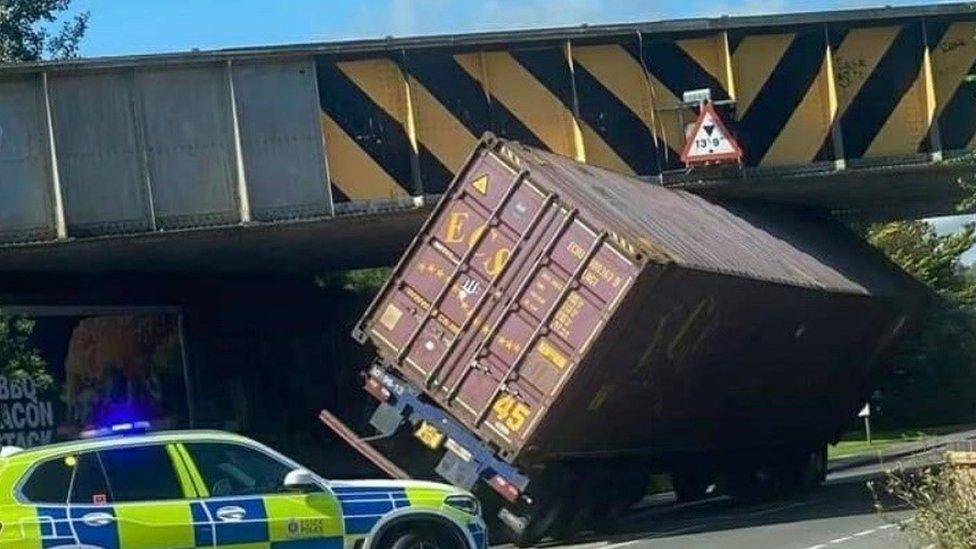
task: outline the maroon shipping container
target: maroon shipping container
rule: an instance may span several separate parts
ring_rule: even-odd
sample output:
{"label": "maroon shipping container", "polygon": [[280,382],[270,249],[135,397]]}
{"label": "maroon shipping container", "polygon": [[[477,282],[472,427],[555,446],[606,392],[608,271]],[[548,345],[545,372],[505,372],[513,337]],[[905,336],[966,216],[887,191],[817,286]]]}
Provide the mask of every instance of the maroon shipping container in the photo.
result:
{"label": "maroon shipping container", "polygon": [[383,362],[422,390],[481,439],[497,446],[502,457],[523,466],[566,458],[704,451],[727,448],[815,447],[835,438],[870,392],[871,370],[922,303],[924,294],[913,280],[827,215],[784,206],[711,203],[692,194],[669,189],[488,135],[479,145],[360,322],[355,335],[374,344]]}

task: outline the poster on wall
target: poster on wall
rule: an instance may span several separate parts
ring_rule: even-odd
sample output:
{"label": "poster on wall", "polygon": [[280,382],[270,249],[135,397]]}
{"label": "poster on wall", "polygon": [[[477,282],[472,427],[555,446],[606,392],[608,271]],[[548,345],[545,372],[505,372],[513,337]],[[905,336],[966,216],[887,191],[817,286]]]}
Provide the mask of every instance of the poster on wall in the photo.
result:
{"label": "poster on wall", "polygon": [[133,421],[150,421],[155,429],[181,428],[188,424],[187,396],[182,344],[177,313],[153,314],[59,315],[36,316],[32,340],[54,381],[49,387],[39,387],[33,380],[13,379],[0,376],[0,445],[28,447],[77,438],[85,430]]}

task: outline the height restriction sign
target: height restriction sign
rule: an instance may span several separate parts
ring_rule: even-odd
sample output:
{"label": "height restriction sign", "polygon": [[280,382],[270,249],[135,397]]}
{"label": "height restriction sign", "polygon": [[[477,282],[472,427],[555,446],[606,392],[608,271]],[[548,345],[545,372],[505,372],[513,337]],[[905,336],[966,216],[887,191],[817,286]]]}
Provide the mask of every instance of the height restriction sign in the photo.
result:
{"label": "height restriction sign", "polygon": [[700,114],[691,132],[688,133],[687,141],[681,155],[681,160],[687,165],[711,164],[716,163],[738,162],[742,156],[742,151],[739,145],[722,122],[711,103],[705,102],[701,104]]}

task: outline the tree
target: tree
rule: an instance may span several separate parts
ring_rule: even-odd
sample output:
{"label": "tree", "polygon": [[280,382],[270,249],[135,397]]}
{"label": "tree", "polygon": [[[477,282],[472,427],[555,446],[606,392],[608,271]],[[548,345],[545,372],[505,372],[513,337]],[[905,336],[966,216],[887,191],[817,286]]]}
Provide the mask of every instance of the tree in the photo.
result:
{"label": "tree", "polygon": [[46,369],[46,364],[30,341],[35,325],[34,321],[28,318],[8,316],[0,313],[0,375],[12,378],[31,378],[39,385],[45,387],[50,384],[52,380]]}
{"label": "tree", "polygon": [[890,373],[881,381],[881,413],[878,421],[882,426],[901,427],[976,421],[976,317],[973,312],[976,301],[976,280],[971,269],[962,264],[960,258],[976,241],[976,227],[969,225],[954,234],[938,235],[931,224],[924,221],[899,221],[870,226],[866,233],[867,239],[908,272],[926,284],[940,296],[925,313],[916,332],[898,344],[892,353]]}
{"label": "tree", "polygon": [[[79,43],[87,28],[89,13],[81,13],[58,25],[58,18],[69,8],[70,0],[0,0],[0,63],[37,61],[45,57],[68,58],[76,56]],[[16,378],[31,378],[43,387],[50,384],[52,379],[46,370],[46,365],[30,341],[34,328],[34,321],[26,318],[10,317],[0,313],[0,375]]]}
{"label": "tree", "polygon": [[939,236],[930,223],[918,220],[871,225],[867,232],[868,241],[883,251],[891,260],[954,304],[963,305],[972,304],[976,299],[976,288],[968,274],[968,270],[961,262],[961,256],[976,243],[976,225],[970,224],[958,232]]}
{"label": "tree", "polygon": [[59,24],[59,19],[69,7],[71,0],[0,0],[0,62],[4,63],[37,61],[46,57],[60,59],[76,57],[78,50],[78,46],[88,27],[89,12],[78,14]]}

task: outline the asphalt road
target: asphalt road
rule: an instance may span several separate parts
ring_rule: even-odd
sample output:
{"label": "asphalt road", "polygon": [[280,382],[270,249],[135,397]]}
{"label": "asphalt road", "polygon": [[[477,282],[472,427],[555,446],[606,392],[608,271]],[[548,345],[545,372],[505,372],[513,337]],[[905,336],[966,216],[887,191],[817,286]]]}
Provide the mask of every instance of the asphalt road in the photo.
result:
{"label": "asphalt road", "polygon": [[542,546],[596,549],[652,547],[656,549],[700,547],[742,548],[853,549],[910,547],[909,538],[899,528],[897,522],[911,520],[911,513],[891,502],[885,503],[893,509],[882,517],[875,509],[875,501],[865,484],[867,480],[879,477],[882,472],[878,465],[870,465],[832,474],[822,488],[806,495],[772,503],[738,507],[725,497],[688,505],[682,505],[660,501],[635,510],[623,521],[622,525],[608,534],[584,536],[569,543]]}

